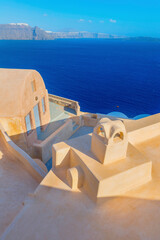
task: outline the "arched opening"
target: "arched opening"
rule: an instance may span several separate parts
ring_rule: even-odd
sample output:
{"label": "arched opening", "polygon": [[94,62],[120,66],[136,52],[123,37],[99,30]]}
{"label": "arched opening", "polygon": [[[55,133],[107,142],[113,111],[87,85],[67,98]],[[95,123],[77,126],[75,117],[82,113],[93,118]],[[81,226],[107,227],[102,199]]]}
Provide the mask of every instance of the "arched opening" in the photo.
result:
{"label": "arched opening", "polygon": [[97,129],[97,134],[102,137],[104,138],[105,137],[105,133],[103,127],[101,126],[100,125]]}
{"label": "arched opening", "polygon": [[124,137],[124,136],[123,132],[118,132],[120,133],[116,133],[113,138],[113,141],[116,143],[123,141]]}

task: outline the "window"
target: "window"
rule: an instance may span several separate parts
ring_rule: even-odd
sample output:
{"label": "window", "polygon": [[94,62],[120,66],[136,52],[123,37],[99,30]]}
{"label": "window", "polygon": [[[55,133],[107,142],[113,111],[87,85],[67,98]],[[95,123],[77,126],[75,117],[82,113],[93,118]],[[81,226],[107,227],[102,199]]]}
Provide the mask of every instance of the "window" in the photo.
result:
{"label": "window", "polygon": [[97,134],[102,137],[105,137],[105,133],[103,128],[100,126],[99,126],[97,130]]}
{"label": "window", "polygon": [[45,107],[45,97],[43,97],[42,100],[42,108],[44,114],[46,110]]}
{"label": "window", "polygon": [[31,121],[30,112],[25,118],[26,125],[27,133],[28,135],[30,133],[32,129],[31,125]]}
{"label": "window", "polygon": [[114,142],[117,143],[123,141],[124,137],[124,136],[123,132],[118,132],[120,133],[116,133],[113,139]]}
{"label": "window", "polygon": [[35,81],[34,79],[31,83],[33,93],[34,92],[36,91],[36,86]]}

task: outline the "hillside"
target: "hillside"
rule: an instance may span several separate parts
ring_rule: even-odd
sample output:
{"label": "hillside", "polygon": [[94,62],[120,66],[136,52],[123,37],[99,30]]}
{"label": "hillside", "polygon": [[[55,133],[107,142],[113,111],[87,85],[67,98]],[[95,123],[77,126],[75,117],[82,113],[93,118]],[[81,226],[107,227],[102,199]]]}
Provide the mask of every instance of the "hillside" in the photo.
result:
{"label": "hillside", "polygon": [[0,40],[51,40],[59,38],[119,38],[118,36],[101,33],[80,32],[55,32],[47,31],[43,30],[38,27],[32,27],[25,23],[13,23],[9,24],[0,24]]}
{"label": "hillside", "polygon": [[33,28],[27,24],[23,24],[23,23],[21,24],[0,24],[0,39],[3,40],[47,40],[52,39],[52,36],[43,30],[37,27],[33,27]]}

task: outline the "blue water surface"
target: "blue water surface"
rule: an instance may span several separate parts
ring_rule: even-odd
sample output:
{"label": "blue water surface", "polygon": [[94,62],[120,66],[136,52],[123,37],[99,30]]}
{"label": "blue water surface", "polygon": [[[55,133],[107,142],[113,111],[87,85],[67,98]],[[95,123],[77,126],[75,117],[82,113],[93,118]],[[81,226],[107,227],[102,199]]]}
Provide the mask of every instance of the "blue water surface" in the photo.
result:
{"label": "blue water surface", "polygon": [[134,117],[138,115],[147,116],[142,114],[154,114],[160,112],[160,42],[149,41],[127,40],[92,39],[63,39],[51,41],[0,41],[0,68],[18,68],[35,69],[40,72],[50,93],[79,101],[82,111],[86,111],[96,113],[102,113],[106,114],[112,112],[121,112],[129,117]]}

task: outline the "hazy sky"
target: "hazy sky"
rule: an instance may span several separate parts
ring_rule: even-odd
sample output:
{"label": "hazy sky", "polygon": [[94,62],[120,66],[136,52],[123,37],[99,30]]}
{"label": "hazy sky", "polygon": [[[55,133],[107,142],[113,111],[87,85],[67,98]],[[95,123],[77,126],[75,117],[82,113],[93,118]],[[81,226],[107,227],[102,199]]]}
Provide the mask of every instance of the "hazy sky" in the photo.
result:
{"label": "hazy sky", "polygon": [[5,23],[22,22],[30,24],[32,26],[38,26],[46,30],[58,31],[71,29],[77,31],[82,31],[101,32],[118,35],[139,36],[147,36],[160,37],[160,0],[78,0],[8,0],[0,0],[0,23]]}

